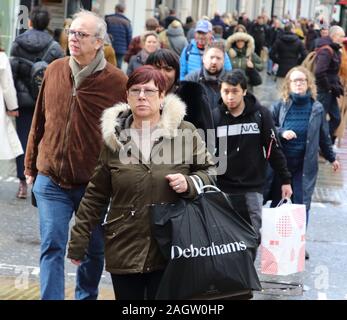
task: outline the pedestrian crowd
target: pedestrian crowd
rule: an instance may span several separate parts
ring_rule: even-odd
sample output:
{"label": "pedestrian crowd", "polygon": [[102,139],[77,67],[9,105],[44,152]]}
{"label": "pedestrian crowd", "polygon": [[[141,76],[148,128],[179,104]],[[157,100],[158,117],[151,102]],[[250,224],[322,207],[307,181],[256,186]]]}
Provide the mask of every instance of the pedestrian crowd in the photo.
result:
{"label": "pedestrian crowd", "polygon": [[[212,19],[205,17],[195,22],[191,16],[183,23],[172,9],[161,22],[153,17],[146,20],[145,31],[133,38],[131,21],[125,16],[126,6],[117,3],[115,13],[102,17],[88,11],[79,12],[52,35],[48,32],[50,13],[43,7],[35,7],[30,14],[29,29],[15,38],[9,57],[0,51],[0,159],[16,159],[17,175],[19,182],[17,197],[26,200],[32,183],[32,203],[38,208],[40,227],[40,286],[42,299],[63,300],[65,288],[64,266],[66,254],[77,267],[75,299],[97,299],[99,283],[104,266],[111,275],[116,299],[154,299],[166,266],[166,262],[151,231],[150,210],[152,204],[173,203],[180,198],[193,199],[197,196],[193,175],[206,185],[214,184],[224,192],[244,196],[250,220],[257,236],[257,244],[261,243],[261,216],[263,204],[269,199],[274,207],[283,199],[291,199],[293,203],[306,205],[306,229],[309,220],[310,206],[318,172],[319,154],[330,162],[334,171],[341,167],[335,152],[337,140],[343,136],[347,119],[347,41],[344,30],[339,25],[329,25],[324,19],[295,21],[262,15],[251,22],[244,12],[238,16],[216,13]],[[270,108],[263,106],[254,93],[254,87],[262,84],[263,69],[274,82],[279,98]],[[225,168],[220,173],[215,160],[225,158]],[[314,58],[311,71],[304,66],[309,56]],[[68,226],[74,214],[76,222],[71,231]],[[187,142],[190,135],[196,138],[191,146]]]}

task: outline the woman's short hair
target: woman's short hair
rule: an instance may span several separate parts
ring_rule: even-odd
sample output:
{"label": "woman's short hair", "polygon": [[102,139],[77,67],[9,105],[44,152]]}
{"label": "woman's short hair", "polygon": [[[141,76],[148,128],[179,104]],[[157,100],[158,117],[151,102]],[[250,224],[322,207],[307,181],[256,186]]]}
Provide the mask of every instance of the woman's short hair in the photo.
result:
{"label": "woman's short hair", "polygon": [[127,82],[126,89],[128,90],[134,85],[140,84],[144,84],[149,82],[153,79],[154,83],[159,90],[159,94],[160,94],[165,91],[166,87],[166,80],[162,73],[151,65],[144,65],[134,70],[129,76],[129,78]]}
{"label": "woman's short hair", "polygon": [[315,82],[315,78],[314,76],[309,70],[302,66],[297,66],[291,69],[290,69],[286,75],[282,86],[280,95],[285,102],[287,102],[289,98],[291,90],[290,87],[290,77],[293,72],[296,71],[302,72],[305,76],[307,80],[307,91],[310,91],[313,99],[316,100],[317,96],[317,88]]}
{"label": "woman's short hair", "polygon": [[177,83],[179,78],[180,72],[180,66],[179,57],[176,53],[171,50],[167,49],[158,49],[158,50],[154,52],[149,55],[146,61],[146,64],[149,65],[155,66],[159,68],[166,65],[175,69],[175,83]]}
{"label": "woman's short hair", "polygon": [[233,70],[224,74],[225,75],[221,77],[220,82],[222,83],[226,83],[233,86],[236,86],[240,84],[241,87],[243,91],[247,89],[247,79],[244,71],[240,69],[236,69],[234,70]]}

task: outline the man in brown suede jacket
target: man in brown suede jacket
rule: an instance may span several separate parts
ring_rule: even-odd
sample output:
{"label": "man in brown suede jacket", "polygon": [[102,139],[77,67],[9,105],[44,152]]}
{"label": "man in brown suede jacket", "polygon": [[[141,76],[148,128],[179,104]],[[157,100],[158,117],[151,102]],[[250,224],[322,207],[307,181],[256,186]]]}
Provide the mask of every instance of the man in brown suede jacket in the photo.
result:
{"label": "man in brown suede jacket", "polygon": [[[33,190],[37,203],[40,219],[41,250],[40,261],[40,282],[42,299],[59,300],[64,299],[64,260],[70,222],[72,215],[78,208],[80,201],[84,194],[86,185],[91,177],[100,152],[102,141],[100,127],[100,119],[103,111],[117,103],[125,101],[127,77],[118,69],[106,62],[103,55],[103,42],[106,32],[106,23],[100,18],[89,11],[82,11],[75,16],[68,33],[69,48],[71,56],[57,60],[46,69],[45,76],[37,102],[28,142],[25,161],[25,172],[28,183],[32,183],[36,178]],[[86,258],[78,268],[75,295],[76,299],[97,299],[98,285],[103,269],[103,246],[101,226],[93,231]]]}

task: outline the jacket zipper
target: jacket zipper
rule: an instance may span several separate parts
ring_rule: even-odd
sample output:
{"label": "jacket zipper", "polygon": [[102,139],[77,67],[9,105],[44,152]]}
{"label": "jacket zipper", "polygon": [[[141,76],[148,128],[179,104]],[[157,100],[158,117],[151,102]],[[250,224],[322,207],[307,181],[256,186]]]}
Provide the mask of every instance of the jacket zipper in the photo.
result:
{"label": "jacket zipper", "polygon": [[67,151],[68,143],[68,134],[70,130],[71,122],[71,118],[72,110],[74,109],[75,103],[76,89],[74,85],[73,86],[72,96],[68,115],[68,120],[65,129],[63,144],[63,150],[62,155],[61,164],[59,172],[59,176],[61,176],[62,171],[64,162],[64,157]]}

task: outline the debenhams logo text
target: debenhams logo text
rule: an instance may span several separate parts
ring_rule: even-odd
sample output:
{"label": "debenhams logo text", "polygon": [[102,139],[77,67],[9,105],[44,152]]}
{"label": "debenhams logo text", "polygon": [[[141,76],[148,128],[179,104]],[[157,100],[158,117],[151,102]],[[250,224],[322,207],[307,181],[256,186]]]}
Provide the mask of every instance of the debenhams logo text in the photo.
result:
{"label": "debenhams logo text", "polygon": [[183,249],[180,247],[175,245],[171,247],[171,259],[177,259],[182,257],[187,258],[194,258],[200,256],[202,257],[207,256],[213,256],[220,255],[237,252],[242,251],[246,251],[247,247],[243,240],[239,242],[230,243],[226,244],[216,245],[212,242],[211,246],[207,247],[196,248],[192,244],[187,248]]}

